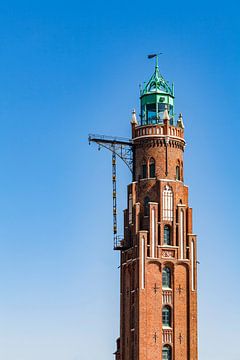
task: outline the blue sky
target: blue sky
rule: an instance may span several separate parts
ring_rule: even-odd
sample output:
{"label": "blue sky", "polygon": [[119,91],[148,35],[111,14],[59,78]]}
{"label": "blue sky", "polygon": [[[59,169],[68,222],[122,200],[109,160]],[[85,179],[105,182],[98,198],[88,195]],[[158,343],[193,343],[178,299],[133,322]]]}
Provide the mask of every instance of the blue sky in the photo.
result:
{"label": "blue sky", "polygon": [[[185,181],[190,187],[190,202],[194,210],[194,231],[198,234],[199,276],[199,359],[206,360],[211,358],[239,360],[240,317],[239,310],[240,291],[239,286],[239,187],[239,105],[240,98],[239,5],[232,1],[222,4],[216,1],[187,2],[97,1],[21,1],[1,2],[0,10],[0,214],[0,360],[73,360],[112,359],[119,325],[119,284],[118,255],[112,251],[112,239],[111,158],[107,151],[98,151],[87,143],[88,132],[129,137],[130,131],[129,122],[132,108],[139,109],[139,83],[148,79],[153,70],[153,63],[145,57],[149,53],[161,50],[160,69],[164,76],[175,83],[177,113],[182,111],[185,124],[187,145],[185,156]],[[130,181],[130,175],[125,167],[119,163],[118,172],[119,215],[126,204],[125,187]]]}

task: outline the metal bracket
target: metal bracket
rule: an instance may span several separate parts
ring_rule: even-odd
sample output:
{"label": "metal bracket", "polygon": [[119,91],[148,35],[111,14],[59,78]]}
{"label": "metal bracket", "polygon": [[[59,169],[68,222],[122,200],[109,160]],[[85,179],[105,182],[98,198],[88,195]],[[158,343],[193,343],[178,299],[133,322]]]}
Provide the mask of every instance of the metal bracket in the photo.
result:
{"label": "metal bracket", "polygon": [[89,142],[89,143],[94,142],[98,144],[99,146],[99,150],[102,146],[103,147],[109,150],[114,153],[120,158],[121,158],[128,167],[131,172],[133,173],[133,154],[132,147],[133,149],[133,144],[132,140],[124,138],[118,137],[113,137],[109,136],[101,135],[90,134],[88,138]]}

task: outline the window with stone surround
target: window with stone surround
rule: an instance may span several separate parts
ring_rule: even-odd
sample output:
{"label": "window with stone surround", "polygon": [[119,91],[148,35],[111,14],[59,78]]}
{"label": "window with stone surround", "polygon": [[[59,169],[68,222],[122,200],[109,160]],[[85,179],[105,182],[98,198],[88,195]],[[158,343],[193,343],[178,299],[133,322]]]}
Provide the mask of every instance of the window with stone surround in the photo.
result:
{"label": "window with stone surround", "polygon": [[162,287],[165,288],[171,288],[171,269],[168,267],[164,267],[163,271],[162,272]]}
{"label": "window with stone surround", "polygon": [[171,229],[170,225],[164,225],[164,245],[171,245]]}
{"label": "window with stone surround", "polygon": [[162,310],[162,323],[163,327],[171,327],[171,308],[168,306],[164,306]]}
{"label": "window with stone surround", "polygon": [[155,161],[152,157],[150,160],[149,170],[150,178],[154,178],[155,176]]}
{"label": "window with stone surround", "polygon": [[163,194],[163,220],[172,221],[173,219],[173,193],[171,188],[167,185],[164,187]]}
{"label": "window with stone surround", "polygon": [[172,350],[170,346],[168,345],[164,345],[162,349],[162,360],[171,360],[172,358]]}
{"label": "window with stone surround", "polygon": [[176,180],[180,180],[180,167],[178,164],[176,167]]}

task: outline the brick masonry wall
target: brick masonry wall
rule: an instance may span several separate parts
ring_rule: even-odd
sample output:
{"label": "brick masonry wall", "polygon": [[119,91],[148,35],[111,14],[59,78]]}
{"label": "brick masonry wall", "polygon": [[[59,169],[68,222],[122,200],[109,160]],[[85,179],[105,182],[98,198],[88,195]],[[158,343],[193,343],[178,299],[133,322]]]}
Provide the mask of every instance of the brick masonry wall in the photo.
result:
{"label": "brick masonry wall", "polygon": [[[130,193],[133,200],[132,221],[129,221],[129,208],[125,212],[124,222],[125,234],[124,243],[126,247],[121,253],[121,286],[120,337],[119,348],[116,356],[116,360],[162,360],[162,346],[169,345],[172,350],[172,360],[197,360],[197,295],[196,236],[192,234],[192,210],[188,205],[188,187],[183,184],[183,161],[184,139],[168,136],[167,141],[163,136],[155,137],[145,137],[136,142],[134,163],[135,175],[133,183],[128,186],[128,197]],[[173,193],[173,220],[163,220],[163,191],[167,184]],[[172,279],[171,288],[167,290],[162,288],[162,270],[166,265],[171,269]],[[142,178],[142,162],[146,162],[148,169],[151,158],[154,158],[156,173],[154,178],[149,178],[149,170],[145,179]],[[171,308],[172,320],[170,328],[164,328],[162,322],[162,308],[166,305]],[[164,245],[164,225],[169,225],[171,229],[171,246]],[[144,212],[144,198],[149,197],[149,211],[147,216]],[[176,166],[180,164],[181,179],[176,181]]]}

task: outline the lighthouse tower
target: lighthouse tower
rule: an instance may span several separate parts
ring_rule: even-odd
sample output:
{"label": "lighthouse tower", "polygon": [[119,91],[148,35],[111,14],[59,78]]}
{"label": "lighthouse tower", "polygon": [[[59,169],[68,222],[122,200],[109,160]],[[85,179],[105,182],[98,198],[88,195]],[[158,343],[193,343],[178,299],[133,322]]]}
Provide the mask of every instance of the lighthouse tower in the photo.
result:
{"label": "lighthouse tower", "polygon": [[174,113],[174,88],[167,83],[161,74],[156,60],[155,70],[151,78],[140,90],[140,116],[138,120],[134,110],[131,121],[132,135],[133,163],[133,177],[132,182],[128,187],[128,195],[127,208],[124,212],[124,237],[118,248],[121,254],[120,269],[121,273],[120,290],[120,336],[117,341],[116,360],[198,360],[197,343],[197,295],[196,236],[193,232],[192,225],[192,211],[188,203],[188,187],[184,183],[184,164],[183,155],[185,147],[183,119],[181,113],[176,120]]}

